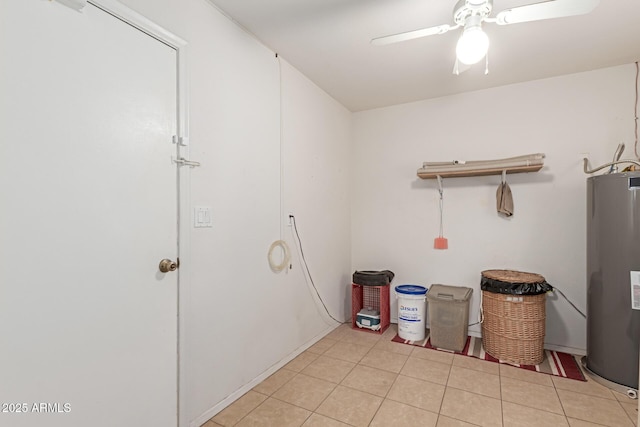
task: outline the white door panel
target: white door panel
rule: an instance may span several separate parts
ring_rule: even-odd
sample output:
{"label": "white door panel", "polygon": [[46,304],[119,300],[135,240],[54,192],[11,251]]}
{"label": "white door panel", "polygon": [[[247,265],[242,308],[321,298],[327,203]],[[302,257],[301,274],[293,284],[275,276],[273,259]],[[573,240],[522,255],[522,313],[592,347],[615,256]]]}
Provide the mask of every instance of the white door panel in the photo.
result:
{"label": "white door panel", "polygon": [[176,426],[177,273],[159,273],[158,264],[162,258],[175,259],[177,250],[176,167],[170,162],[176,148],[170,143],[176,127],[176,51],[90,4],[80,13],[54,2],[39,0],[3,0],[0,4],[0,186],[0,261],[0,404],[26,404],[27,413],[0,413],[0,426]]}

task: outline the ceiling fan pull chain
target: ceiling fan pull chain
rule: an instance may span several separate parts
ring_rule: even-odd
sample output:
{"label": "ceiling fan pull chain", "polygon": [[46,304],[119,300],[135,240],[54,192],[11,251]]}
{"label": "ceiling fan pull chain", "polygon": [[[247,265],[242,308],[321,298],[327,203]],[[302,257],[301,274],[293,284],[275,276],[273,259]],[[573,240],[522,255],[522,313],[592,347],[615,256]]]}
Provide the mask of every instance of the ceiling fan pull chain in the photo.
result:
{"label": "ceiling fan pull chain", "polygon": [[487,54],[485,56],[485,71],[484,73],[486,76],[489,72],[488,64],[489,60],[488,59],[489,55],[488,51]]}

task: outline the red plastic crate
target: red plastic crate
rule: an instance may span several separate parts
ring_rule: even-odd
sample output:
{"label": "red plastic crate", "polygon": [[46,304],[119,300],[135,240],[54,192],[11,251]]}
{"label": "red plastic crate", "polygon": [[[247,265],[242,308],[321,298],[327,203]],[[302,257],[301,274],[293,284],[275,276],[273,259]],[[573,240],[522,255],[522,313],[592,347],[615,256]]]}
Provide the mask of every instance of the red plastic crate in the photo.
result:
{"label": "red plastic crate", "polygon": [[[381,334],[390,326],[390,286],[369,286],[352,283],[352,328],[363,331],[372,333]],[[365,328],[359,328],[356,324],[357,313],[364,307],[371,307],[380,312],[380,320],[381,328],[375,331]]]}

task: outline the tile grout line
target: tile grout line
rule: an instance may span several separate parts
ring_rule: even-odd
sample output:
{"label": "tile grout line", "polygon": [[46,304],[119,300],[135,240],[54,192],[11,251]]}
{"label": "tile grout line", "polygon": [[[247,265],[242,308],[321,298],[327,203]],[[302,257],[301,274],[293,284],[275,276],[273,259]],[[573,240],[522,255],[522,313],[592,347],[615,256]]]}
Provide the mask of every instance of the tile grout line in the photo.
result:
{"label": "tile grout line", "polygon": [[498,373],[500,388],[500,407],[501,423],[503,427],[505,422],[504,419],[504,409],[502,387],[502,378],[501,371],[502,370],[498,369]]}
{"label": "tile grout line", "polygon": [[568,416],[561,398],[558,392],[558,388],[556,386],[555,380],[554,382],[552,378],[552,383],[553,387],[556,397],[557,397],[566,420],[567,424],[570,425],[569,421]]}
{"label": "tile grout line", "polygon": [[[404,367],[409,359],[410,356],[407,356],[407,359],[403,362],[402,366],[399,371],[395,374],[396,376],[393,382],[383,397],[382,401],[376,410],[371,420],[368,425],[370,426],[373,421],[380,410],[391,390],[395,384],[398,380],[401,372]],[[372,348],[370,351],[374,350]],[[362,365],[365,366],[367,365]]]}

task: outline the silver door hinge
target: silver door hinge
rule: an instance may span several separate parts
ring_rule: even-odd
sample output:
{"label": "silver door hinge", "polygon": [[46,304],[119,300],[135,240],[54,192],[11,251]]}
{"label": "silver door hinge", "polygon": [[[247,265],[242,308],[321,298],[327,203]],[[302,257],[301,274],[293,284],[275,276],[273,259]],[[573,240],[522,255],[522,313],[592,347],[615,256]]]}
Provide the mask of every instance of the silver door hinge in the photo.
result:
{"label": "silver door hinge", "polygon": [[181,146],[188,146],[189,144],[189,138],[187,137],[179,137],[176,135],[175,134],[172,138],[172,143]]}

